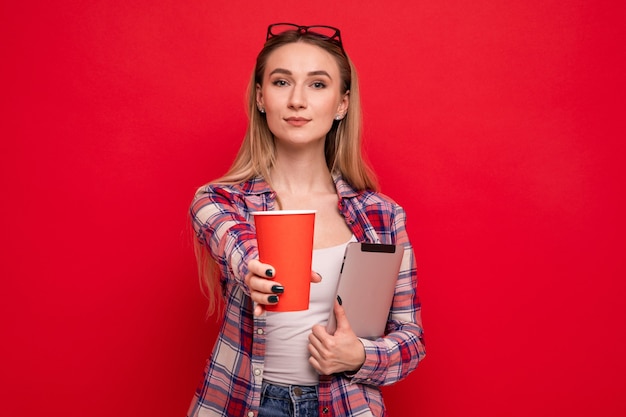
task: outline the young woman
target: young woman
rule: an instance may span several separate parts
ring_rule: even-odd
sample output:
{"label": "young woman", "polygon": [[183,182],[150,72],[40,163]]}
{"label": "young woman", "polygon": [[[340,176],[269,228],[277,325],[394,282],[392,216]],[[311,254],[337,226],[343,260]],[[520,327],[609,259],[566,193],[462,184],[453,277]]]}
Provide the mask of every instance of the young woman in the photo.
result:
{"label": "young woman", "polygon": [[[338,29],[326,26],[303,26],[291,24],[274,24],[268,28],[266,43],[258,56],[249,88],[249,124],[244,141],[230,170],[221,178],[199,189],[191,206],[191,217],[196,236],[196,251],[201,273],[211,294],[222,298],[224,318],[219,335],[188,413],[189,417],[212,416],[386,416],[379,387],[399,381],[408,375],[425,355],[422,331],[414,255],[405,227],[405,212],[394,201],[378,192],[375,177],[362,158],[360,131],[361,127],[358,83],[355,71],[343,47]],[[373,341],[358,338],[352,331],[340,304],[333,298],[345,247],[349,241],[396,244],[404,245],[404,255],[384,338]],[[278,209],[316,209],[310,309],[303,312],[265,312],[264,305],[277,303],[284,288],[273,279],[273,266],[259,262],[251,212]],[[333,335],[327,333],[324,325],[332,308],[337,318],[337,329]]]}

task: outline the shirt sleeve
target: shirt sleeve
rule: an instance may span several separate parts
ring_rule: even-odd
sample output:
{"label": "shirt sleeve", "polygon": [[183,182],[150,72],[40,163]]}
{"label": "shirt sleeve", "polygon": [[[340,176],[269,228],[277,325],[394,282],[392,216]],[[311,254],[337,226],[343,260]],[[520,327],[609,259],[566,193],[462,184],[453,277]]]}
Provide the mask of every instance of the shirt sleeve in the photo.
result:
{"label": "shirt sleeve", "polygon": [[222,277],[233,277],[240,282],[249,296],[249,291],[243,283],[244,278],[248,271],[247,266],[249,260],[258,258],[258,254],[255,230],[248,220],[245,202],[242,194],[234,191],[230,187],[209,185],[198,190],[190,208],[191,221],[197,239],[207,249],[220,268]]}
{"label": "shirt sleeve", "polygon": [[365,361],[357,373],[350,376],[351,382],[375,385],[379,386],[392,384],[404,378],[417,367],[418,363],[424,358],[425,354],[421,316],[421,306],[417,290],[417,269],[413,250],[408,238],[405,227],[406,214],[401,207],[396,205],[392,225],[396,243],[404,245],[404,253],[388,321],[385,336],[376,340],[360,339],[365,349]]}

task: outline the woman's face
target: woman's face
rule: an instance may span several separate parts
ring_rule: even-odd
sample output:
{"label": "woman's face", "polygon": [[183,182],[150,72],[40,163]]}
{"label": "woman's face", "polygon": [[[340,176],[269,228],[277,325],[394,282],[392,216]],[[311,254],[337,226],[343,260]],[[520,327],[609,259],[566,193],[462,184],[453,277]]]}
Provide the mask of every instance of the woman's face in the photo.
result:
{"label": "woman's face", "polygon": [[258,106],[265,110],[268,126],[279,144],[304,145],[316,142],[323,142],[336,116],[344,117],[348,107],[348,94],[342,94],[340,90],[342,83],[338,64],[332,55],[318,46],[302,42],[298,42],[281,46],[270,54],[268,58],[262,84],[256,86],[256,97]]}

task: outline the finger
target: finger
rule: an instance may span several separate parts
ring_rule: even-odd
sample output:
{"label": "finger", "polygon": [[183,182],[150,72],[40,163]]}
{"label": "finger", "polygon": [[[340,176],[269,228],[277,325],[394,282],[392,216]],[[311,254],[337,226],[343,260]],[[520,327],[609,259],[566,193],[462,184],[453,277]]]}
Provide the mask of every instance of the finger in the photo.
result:
{"label": "finger", "polygon": [[272,265],[263,263],[256,259],[253,259],[248,264],[248,268],[249,272],[253,274],[261,277],[272,278],[276,276],[276,270]]}
{"label": "finger", "polygon": [[311,336],[309,336],[309,344],[307,347],[310,356],[309,357],[315,361],[315,369],[320,370],[322,367],[321,363],[324,361],[325,356],[322,351],[323,347],[319,340],[315,339],[315,336],[312,338],[316,340],[311,340]]}
{"label": "finger", "polygon": [[323,374],[323,372],[320,364],[318,360],[312,356],[309,357],[309,362],[314,369],[320,374]]}
{"label": "finger", "polygon": [[334,361],[331,353],[323,349],[317,349],[313,344],[309,343],[308,348],[310,354],[309,358],[309,362],[313,367],[319,374],[328,375],[332,373],[333,365]]}
{"label": "finger", "polygon": [[[250,293],[250,298],[252,298],[252,301],[258,304],[266,305],[271,304],[276,304],[280,297],[276,294],[257,291],[252,290]],[[256,278],[259,279],[261,278]]]}
{"label": "finger", "polygon": [[334,306],[334,311],[336,322],[336,330],[351,330],[351,326],[345,313],[345,310],[339,301],[339,297]]}
{"label": "finger", "polygon": [[315,325],[312,332],[310,333],[308,337],[310,349],[309,350],[313,349],[317,352],[324,348],[323,344],[321,340],[316,334],[316,327],[320,326],[319,325]]}
{"label": "finger", "polygon": [[273,305],[279,302],[279,296],[272,294],[268,295],[259,293],[255,292],[251,294],[251,297],[254,303],[264,306],[265,305]]}
{"label": "finger", "polygon": [[264,302],[258,302],[256,301],[252,304],[254,304],[254,308],[253,313],[256,317],[260,316],[264,314],[266,310],[265,305],[276,304],[274,303],[268,303],[266,298]]}
{"label": "finger", "polygon": [[281,283],[262,277],[252,275],[246,280],[251,292],[259,292],[265,294],[281,294],[284,292],[284,288]]}
{"label": "finger", "polygon": [[331,336],[326,330],[325,326],[318,324],[317,324],[312,327],[312,330],[310,336],[312,336],[321,341]]}
{"label": "finger", "polygon": [[331,351],[335,348],[336,344],[334,337],[327,332],[325,327],[321,325],[314,325],[311,333],[309,336],[309,343],[318,351],[320,359],[326,359]]}
{"label": "finger", "polygon": [[320,354],[318,348],[315,346],[319,343],[317,340],[317,342],[310,340],[309,339],[309,343],[307,347],[309,352],[309,354],[317,360],[321,359],[320,358]]}
{"label": "finger", "polygon": [[322,281],[322,276],[318,272],[312,271],[311,273],[311,277],[310,281],[313,283],[318,283]]}
{"label": "finger", "polygon": [[254,303],[254,316],[260,316],[265,312],[265,308],[261,305],[256,303]]}

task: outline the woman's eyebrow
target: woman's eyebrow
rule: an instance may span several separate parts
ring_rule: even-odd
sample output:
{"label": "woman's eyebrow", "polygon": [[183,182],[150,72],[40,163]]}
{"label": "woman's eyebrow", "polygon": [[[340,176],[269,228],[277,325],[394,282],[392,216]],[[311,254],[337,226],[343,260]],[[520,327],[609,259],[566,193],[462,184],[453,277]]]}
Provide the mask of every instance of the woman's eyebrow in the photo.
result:
{"label": "woman's eyebrow", "polygon": [[310,76],[325,76],[329,78],[331,78],[330,74],[327,71],[323,70],[319,70],[315,71],[312,71],[307,74]]}
{"label": "woman's eyebrow", "polygon": [[[324,70],[315,70],[317,71],[312,71],[307,73],[308,76],[325,76],[329,78],[332,78],[328,72]],[[273,70],[272,70],[269,75],[277,74],[292,75],[292,71],[282,68],[277,68]]]}
{"label": "woman's eyebrow", "polygon": [[277,68],[272,71],[271,71],[269,75],[278,74],[292,75],[292,72],[286,69],[281,68]]}

